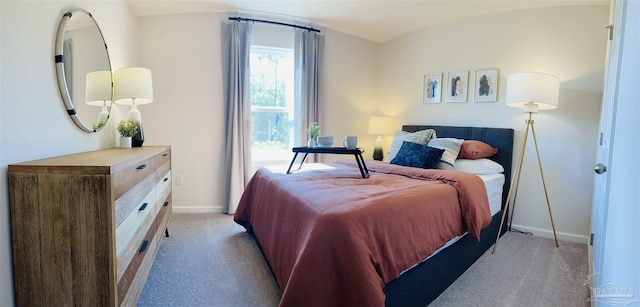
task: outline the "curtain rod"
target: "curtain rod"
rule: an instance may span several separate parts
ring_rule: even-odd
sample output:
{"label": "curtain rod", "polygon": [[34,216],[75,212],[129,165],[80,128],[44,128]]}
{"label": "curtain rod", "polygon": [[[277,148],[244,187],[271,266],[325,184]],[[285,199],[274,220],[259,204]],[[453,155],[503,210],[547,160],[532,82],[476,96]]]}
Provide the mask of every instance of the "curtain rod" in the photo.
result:
{"label": "curtain rod", "polygon": [[244,21],[259,22],[273,24],[292,27],[306,30],[316,32],[322,32],[319,30],[314,28],[295,25],[294,24],[290,24],[272,21],[257,19],[246,18],[238,17],[229,17],[229,20],[240,21]]}

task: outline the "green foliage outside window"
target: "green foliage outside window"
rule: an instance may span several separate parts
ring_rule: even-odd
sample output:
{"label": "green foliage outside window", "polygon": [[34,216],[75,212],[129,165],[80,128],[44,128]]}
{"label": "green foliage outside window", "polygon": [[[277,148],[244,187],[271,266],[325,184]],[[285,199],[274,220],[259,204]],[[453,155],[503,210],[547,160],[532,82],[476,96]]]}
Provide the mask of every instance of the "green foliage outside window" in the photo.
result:
{"label": "green foliage outside window", "polygon": [[[250,94],[252,106],[272,107],[286,107],[285,84],[285,79],[277,75],[278,69],[278,63],[282,56],[267,54],[258,55],[258,60],[264,62],[261,64],[268,64],[269,70],[253,72],[252,70],[250,82]],[[288,113],[282,110],[266,111],[263,110],[259,111],[252,111],[252,146],[258,148],[288,148],[291,128]]]}

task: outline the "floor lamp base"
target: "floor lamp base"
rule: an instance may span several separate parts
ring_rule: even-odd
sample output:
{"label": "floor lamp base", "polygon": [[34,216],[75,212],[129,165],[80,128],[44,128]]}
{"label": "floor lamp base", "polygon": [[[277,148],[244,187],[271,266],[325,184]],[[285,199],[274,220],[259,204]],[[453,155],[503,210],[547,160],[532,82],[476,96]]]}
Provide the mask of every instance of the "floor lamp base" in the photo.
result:
{"label": "floor lamp base", "polygon": [[516,167],[516,172],[513,176],[506,200],[506,204],[503,210],[500,226],[492,252],[493,255],[497,248],[501,230],[503,228],[505,219],[508,209],[512,190],[515,182],[515,191],[512,209],[510,217],[508,229],[511,229],[518,191],[524,155],[529,132],[530,129],[533,136],[536,154],[540,173],[544,190],[550,219],[553,231],[556,247],[559,247],[558,241],[553,218],[547,190],[543,172],[534,126],[534,122],[532,119],[532,112],[529,112],[529,118],[526,122],[525,134]]}

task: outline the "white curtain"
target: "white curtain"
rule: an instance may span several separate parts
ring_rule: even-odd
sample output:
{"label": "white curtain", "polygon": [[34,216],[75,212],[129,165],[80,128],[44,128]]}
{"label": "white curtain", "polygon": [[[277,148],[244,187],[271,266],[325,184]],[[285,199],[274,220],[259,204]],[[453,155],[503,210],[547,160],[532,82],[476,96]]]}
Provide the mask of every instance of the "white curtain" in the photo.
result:
{"label": "white curtain", "polygon": [[250,178],[251,164],[251,123],[249,83],[250,77],[249,61],[252,24],[243,22],[222,22],[222,58],[224,99],[226,116],[225,117],[226,136],[225,143],[225,182],[226,186],[225,205],[225,211],[229,214],[234,214],[244,189]]}
{"label": "white curtain", "polygon": [[[296,129],[298,144],[304,147],[307,141],[307,136],[305,130],[311,122],[319,122],[319,97],[324,45],[324,36],[316,32],[300,29],[295,29],[295,89],[296,105],[299,109],[296,113],[301,116]],[[310,162],[315,161],[315,156],[313,158]]]}

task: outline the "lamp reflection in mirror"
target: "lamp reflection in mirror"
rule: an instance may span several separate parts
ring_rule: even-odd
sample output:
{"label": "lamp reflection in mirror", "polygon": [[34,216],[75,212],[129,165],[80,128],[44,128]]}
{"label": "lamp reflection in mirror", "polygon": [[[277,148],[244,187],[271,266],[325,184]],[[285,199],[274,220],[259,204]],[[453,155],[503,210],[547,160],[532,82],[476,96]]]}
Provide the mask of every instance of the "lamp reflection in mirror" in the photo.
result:
{"label": "lamp reflection in mirror", "polygon": [[147,104],[153,102],[153,96],[152,75],[150,69],[139,67],[126,67],[116,71],[114,76],[115,100],[115,104],[126,105],[132,105],[128,115],[128,120],[138,123],[138,131],[132,139],[132,146],[137,147],[141,147],[144,141],[144,136],[140,111],[137,108],[138,105]]}
{"label": "lamp reflection in mirror", "polygon": [[560,86],[558,78],[549,74],[539,73],[518,73],[510,75],[507,79],[506,105],[517,108],[522,108],[524,113],[528,113],[528,118],[525,122],[526,126],[524,138],[517,163],[515,172],[512,177],[512,181],[507,196],[507,203],[503,211],[502,218],[492,253],[496,252],[497,247],[506,214],[508,210],[511,194],[515,182],[515,191],[508,228],[510,231],[514,214],[520,179],[529,130],[532,132],[538,164],[552,228],[556,246],[559,246],[544,176],[534,126],[532,115],[540,110],[550,110],[558,108]]}
{"label": "lamp reflection in mirror", "polygon": [[377,136],[374,144],[373,159],[379,161],[383,160],[384,154],[383,155],[382,141],[381,136],[388,135],[394,132],[394,121],[391,117],[377,116],[371,116],[369,119],[369,126],[368,133]]}
{"label": "lamp reflection in mirror", "polygon": [[98,116],[98,122],[93,126],[94,131],[100,130],[105,124],[109,116],[109,107],[111,106],[112,98],[112,75],[110,71],[96,71],[86,74],[86,105],[103,107]]}

